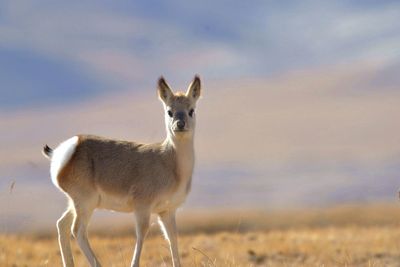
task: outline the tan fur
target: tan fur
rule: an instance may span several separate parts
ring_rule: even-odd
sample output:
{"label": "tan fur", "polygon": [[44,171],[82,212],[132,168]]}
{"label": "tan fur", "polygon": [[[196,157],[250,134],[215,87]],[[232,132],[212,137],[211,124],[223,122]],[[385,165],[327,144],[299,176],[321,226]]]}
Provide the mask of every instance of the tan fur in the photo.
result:
{"label": "tan fur", "polygon": [[[158,79],[158,94],[164,105],[167,137],[162,143],[147,144],[109,139],[91,135],[79,135],[74,151],[70,157],[60,169],[56,178],[58,185],[71,200],[71,205],[58,222],[59,240],[64,266],[73,266],[72,252],[67,237],[69,228],[77,239],[81,249],[88,259],[91,266],[100,266],[87,240],[86,231],[93,210],[98,208],[135,213],[136,219],[137,241],[131,266],[139,266],[139,259],[143,241],[148,229],[149,217],[151,213],[157,213],[170,245],[174,266],[180,266],[176,237],[175,211],[184,200],[190,190],[194,159],[193,141],[195,124],[194,110],[196,102],[200,95],[200,79],[196,76],[186,94],[181,93],[173,94],[170,88],[163,78]],[[46,147],[46,155],[53,153],[51,149]]]}

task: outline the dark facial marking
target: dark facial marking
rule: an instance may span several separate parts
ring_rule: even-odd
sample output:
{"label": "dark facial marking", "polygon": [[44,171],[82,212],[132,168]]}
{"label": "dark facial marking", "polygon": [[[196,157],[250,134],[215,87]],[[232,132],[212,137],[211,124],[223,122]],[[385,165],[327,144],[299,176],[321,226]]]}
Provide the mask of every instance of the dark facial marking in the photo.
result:
{"label": "dark facial marking", "polygon": [[177,120],[181,120],[184,121],[185,119],[185,112],[179,111],[180,112],[176,112],[175,116]]}
{"label": "dark facial marking", "polygon": [[189,114],[190,117],[193,117],[194,111],[194,109],[191,109],[188,114]]}

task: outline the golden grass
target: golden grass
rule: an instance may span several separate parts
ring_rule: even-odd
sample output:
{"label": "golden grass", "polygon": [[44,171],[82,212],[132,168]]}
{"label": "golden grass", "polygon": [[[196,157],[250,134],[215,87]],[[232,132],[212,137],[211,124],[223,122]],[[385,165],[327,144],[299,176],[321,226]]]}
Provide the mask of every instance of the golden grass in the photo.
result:
{"label": "golden grass", "polygon": [[[269,222],[264,221],[265,227],[261,229],[262,222],[265,218],[260,214],[257,220],[255,214],[245,218],[240,222],[229,222],[230,214],[220,215],[226,219],[218,222],[211,221],[207,229],[205,220],[198,220],[200,232],[188,227],[179,237],[180,254],[183,266],[270,266],[327,266],[400,266],[400,226],[398,222],[397,206],[387,206],[357,207],[330,208],[318,217],[318,212],[306,211],[299,213],[281,212],[271,213]],[[61,266],[57,241],[55,235],[13,234],[1,234],[0,239],[0,267],[35,266]],[[129,266],[135,241],[133,231],[128,230],[118,233],[109,232],[101,235],[92,232],[90,239],[93,247],[104,266]],[[172,266],[167,243],[158,232],[150,234],[145,243],[141,260],[142,266]],[[74,241],[72,241],[76,266],[88,266],[85,259]],[[180,222],[185,224],[194,222],[188,219]],[[254,226],[242,228],[241,223]],[[221,230],[224,223],[229,231]]]}
{"label": "golden grass", "polygon": [[[264,232],[233,233],[227,232],[212,234],[193,234],[180,236],[180,253],[183,266],[400,266],[400,227],[329,227],[323,228],[280,230]],[[61,266],[56,238],[41,238],[29,236],[3,235],[0,239],[0,266],[8,267],[15,266]],[[104,266],[129,266],[134,242],[133,236],[104,237],[92,236],[91,241],[93,246]],[[146,240],[142,257],[142,266],[170,266],[170,259],[167,244],[161,237],[151,236]],[[77,266],[87,266],[85,259],[73,241],[73,249]]]}

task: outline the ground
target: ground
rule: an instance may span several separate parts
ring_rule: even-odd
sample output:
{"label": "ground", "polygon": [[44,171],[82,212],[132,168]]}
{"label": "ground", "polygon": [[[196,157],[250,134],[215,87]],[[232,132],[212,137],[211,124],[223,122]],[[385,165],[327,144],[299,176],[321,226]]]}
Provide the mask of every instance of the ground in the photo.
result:
{"label": "ground", "polygon": [[[182,266],[327,266],[400,266],[400,225],[396,222],[398,215],[391,213],[397,209],[387,209],[378,216],[376,209],[353,210],[353,214],[349,214],[350,208],[346,212],[330,211],[331,223],[325,219],[321,221],[321,216],[311,215],[294,216],[290,218],[290,223],[281,221],[284,227],[272,227],[270,223],[265,229],[237,226],[228,228],[227,232],[216,227],[215,222],[210,229],[199,226],[199,231],[190,230],[182,231],[179,237],[179,244]],[[4,267],[29,266],[61,266],[59,251],[56,236],[52,234],[45,235],[23,234],[4,234],[0,234],[0,266]],[[133,231],[129,230],[119,233],[98,234],[94,232],[90,234],[90,239],[94,249],[104,266],[129,266],[135,241]],[[141,260],[142,266],[172,266],[167,243],[158,231],[153,231],[146,240]],[[88,266],[85,259],[73,239],[73,249],[75,257],[76,266]],[[290,215],[284,215],[278,220],[276,216],[270,220],[275,221],[276,225],[281,225],[277,222]],[[370,219],[365,221],[368,211]],[[248,220],[240,223],[249,225]],[[344,221],[344,214],[350,218]]]}

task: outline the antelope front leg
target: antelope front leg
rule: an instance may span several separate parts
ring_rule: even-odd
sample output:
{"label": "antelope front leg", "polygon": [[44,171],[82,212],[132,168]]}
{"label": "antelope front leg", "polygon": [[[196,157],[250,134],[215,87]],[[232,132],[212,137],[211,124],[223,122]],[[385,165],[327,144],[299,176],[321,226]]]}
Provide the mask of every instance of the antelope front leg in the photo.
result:
{"label": "antelope front leg", "polygon": [[131,263],[131,267],[139,267],[140,257],[143,244],[145,238],[147,234],[149,228],[150,212],[148,211],[137,211],[136,213],[135,211],[136,223],[136,239],[137,237],[133,258]]}
{"label": "antelope front leg", "polygon": [[173,266],[176,267],[180,267],[180,261],[178,249],[177,238],[177,234],[175,216],[175,211],[167,211],[169,212],[164,212],[159,214],[159,222],[164,234],[168,241],[170,246],[170,250],[173,262]]}

